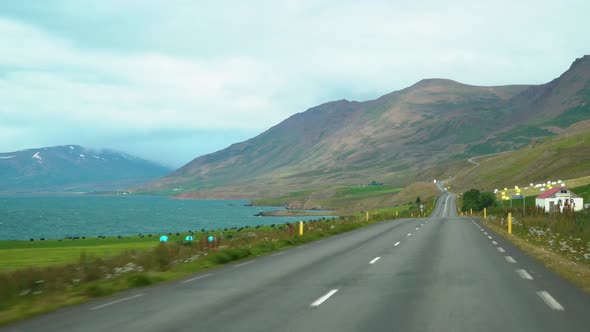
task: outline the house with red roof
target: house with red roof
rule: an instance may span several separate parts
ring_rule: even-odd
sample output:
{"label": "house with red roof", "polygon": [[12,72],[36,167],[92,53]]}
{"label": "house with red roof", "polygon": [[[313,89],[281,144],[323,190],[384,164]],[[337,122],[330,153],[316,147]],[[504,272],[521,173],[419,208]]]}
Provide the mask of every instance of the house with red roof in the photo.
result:
{"label": "house with red roof", "polygon": [[568,189],[564,187],[554,187],[545,191],[536,197],[536,206],[544,208],[545,212],[561,212],[565,209],[571,209],[575,211],[582,210],[584,205],[583,203],[583,199]]}

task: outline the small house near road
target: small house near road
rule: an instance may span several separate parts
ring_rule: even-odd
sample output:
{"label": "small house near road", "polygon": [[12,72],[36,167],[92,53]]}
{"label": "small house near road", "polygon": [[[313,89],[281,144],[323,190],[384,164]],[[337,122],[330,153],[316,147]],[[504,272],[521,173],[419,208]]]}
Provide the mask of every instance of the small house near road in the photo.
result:
{"label": "small house near road", "polygon": [[536,206],[544,208],[545,212],[562,212],[564,208],[567,209],[571,209],[575,211],[579,211],[583,209],[584,206],[583,202],[583,198],[580,197],[566,188],[564,187],[555,187],[545,191],[536,197]]}

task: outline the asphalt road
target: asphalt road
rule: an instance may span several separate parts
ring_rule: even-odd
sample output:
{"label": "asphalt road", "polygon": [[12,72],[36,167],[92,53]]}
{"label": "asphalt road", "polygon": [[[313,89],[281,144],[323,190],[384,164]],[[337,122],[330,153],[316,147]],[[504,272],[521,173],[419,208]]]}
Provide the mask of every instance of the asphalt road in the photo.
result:
{"label": "asphalt road", "polygon": [[238,263],[188,277],[184,280],[131,291],[61,310],[4,328],[0,331],[334,331],[590,331],[590,298],[568,282],[549,271],[468,217],[457,217],[454,194],[444,192],[439,198],[432,217],[425,219],[408,219],[386,222],[325,239],[300,247]]}

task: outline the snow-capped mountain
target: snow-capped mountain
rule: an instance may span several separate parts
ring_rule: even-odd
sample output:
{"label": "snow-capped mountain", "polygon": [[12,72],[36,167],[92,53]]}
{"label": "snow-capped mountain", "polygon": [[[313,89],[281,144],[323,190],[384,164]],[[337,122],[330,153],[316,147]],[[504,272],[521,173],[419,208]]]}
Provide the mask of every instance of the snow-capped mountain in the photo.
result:
{"label": "snow-capped mountain", "polygon": [[110,190],[117,190],[139,185],[148,182],[165,175],[171,171],[169,168],[131,155],[111,150],[93,150],[74,145],[38,148],[6,153],[0,153],[0,192],[83,191]]}

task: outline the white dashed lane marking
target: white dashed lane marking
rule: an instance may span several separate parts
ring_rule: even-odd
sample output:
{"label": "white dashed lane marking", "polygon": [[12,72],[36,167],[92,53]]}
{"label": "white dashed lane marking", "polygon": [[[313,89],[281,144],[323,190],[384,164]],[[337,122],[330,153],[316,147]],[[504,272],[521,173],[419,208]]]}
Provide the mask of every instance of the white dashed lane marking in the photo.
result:
{"label": "white dashed lane marking", "polygon": [[496,241],[492,241],[493,244],[496,245],[498,244]]}
{"label": "white dashed lane marking", "polygon": [[408,233],[407,235],[408,237],[411,236],[411,233]]}
{"label": "white dashed lane marking", "polygon": [[517,262],[510,256],[505,256],[506,261],[510,263],[514,263],[513,264]]}
{"label": "white dashed lane marking", "polygon": [[563,306],[551,296],[548,292],[544,291],[538,291],[537,293],[541,298],[551,309],[559,311],[563,311],[565,310]]}
{"label": "white dashed lane marking", "polygon": [[339,290],[337,289],[333,289],[321,297],[319,298],[311,304],[312,307],[316,307],[320,305],[324,302]]}
{"label": "white dashed lane marking", "polygon": [[518,269],[520,270],[516,270],[517,274],[519,274],[520,277],[527,280],[533,280],[533,278],[527,271],[523,269]]}
{"label": "white dashed lane marking", "polygon": [[394,246],[397,246],[401,243],[399,241],[395,243]]}
{"label": "white dashed lane marking", "polygon": [[381,257],[375,257],[374,259],[370,261],[370,264],[373,264],[378,261]]}
{"label": "white dashed lane marking", "polygon": [[506,252],[505,251],[502,247],[498,247],[497,250],[502,253]]}

